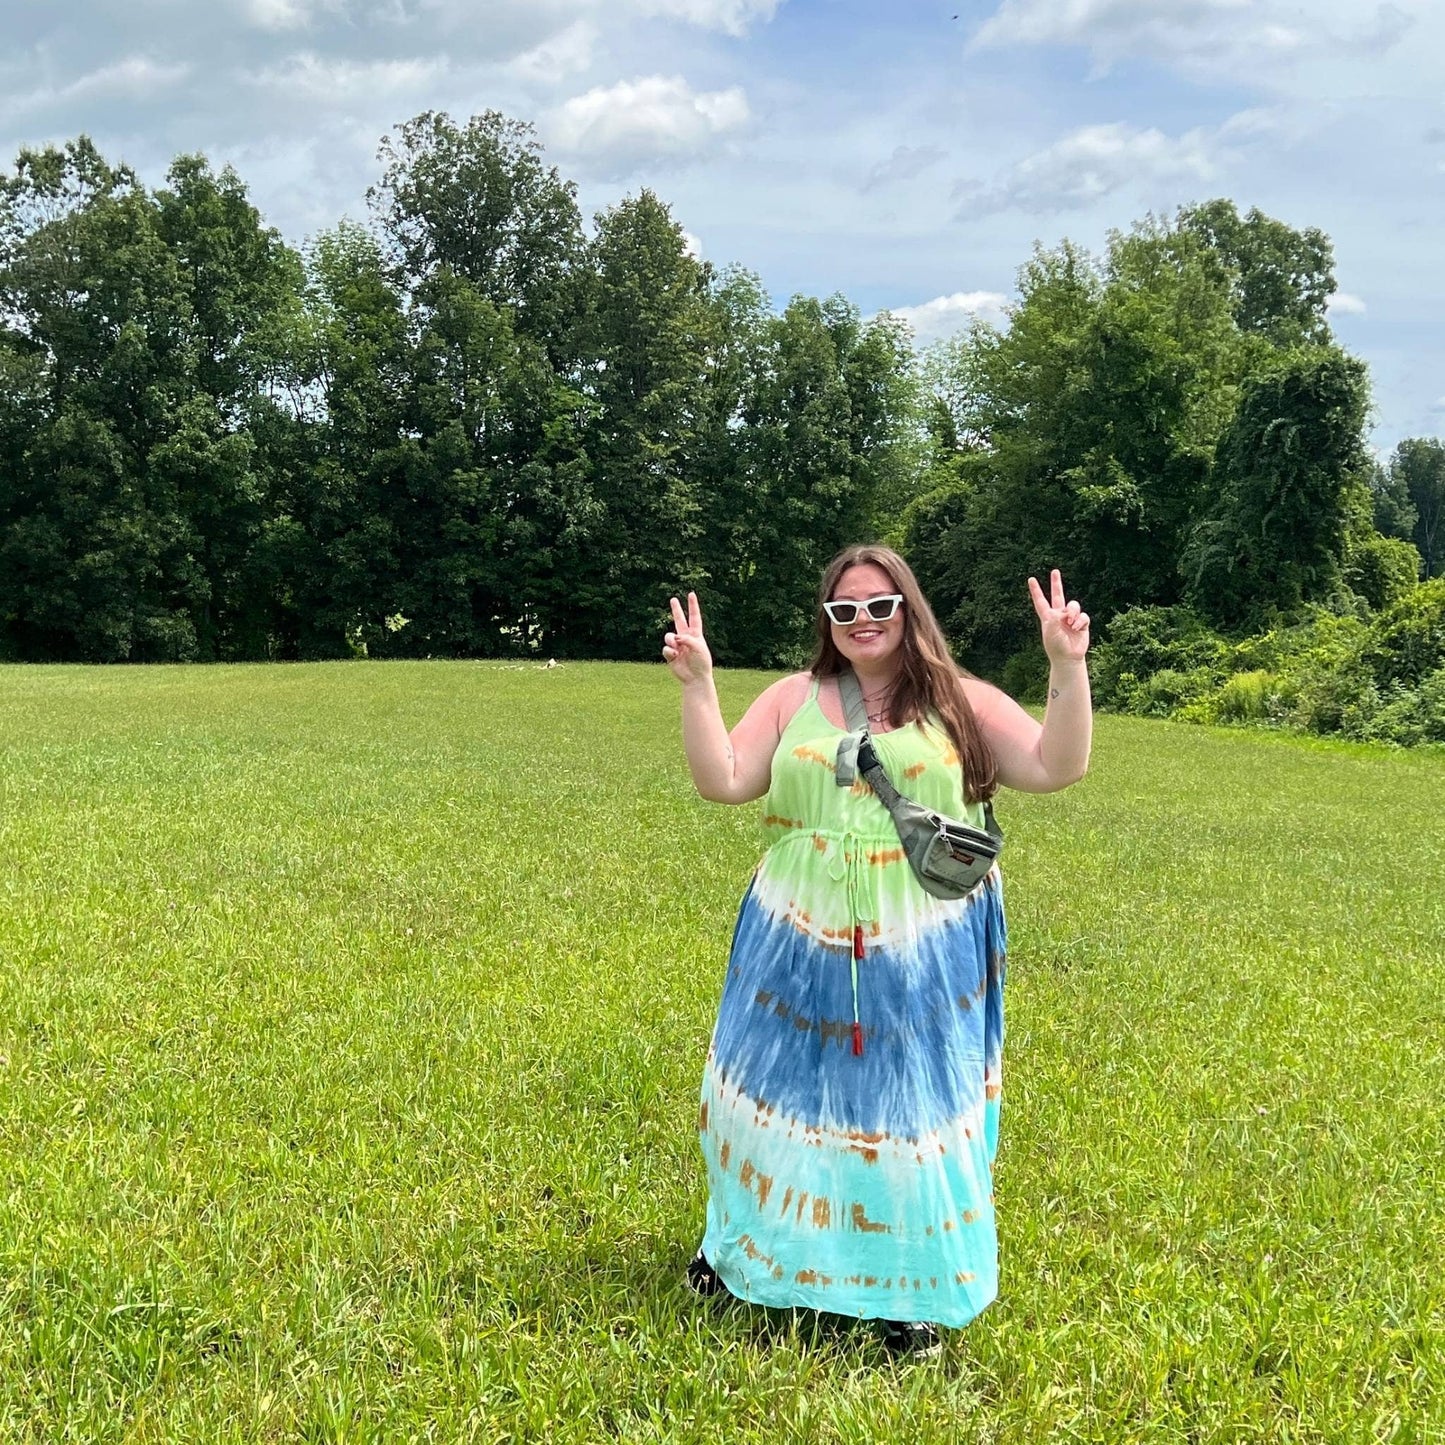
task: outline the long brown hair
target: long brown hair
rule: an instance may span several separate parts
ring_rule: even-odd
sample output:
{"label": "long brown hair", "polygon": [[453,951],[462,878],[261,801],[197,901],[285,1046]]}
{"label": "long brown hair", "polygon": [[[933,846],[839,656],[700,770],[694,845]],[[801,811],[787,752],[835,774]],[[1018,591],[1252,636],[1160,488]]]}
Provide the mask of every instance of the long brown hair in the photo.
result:
{"label": "long brown hair", "polygon": [[817,623],[818,643],[808,670],[817,678],[835,677],[850,665],[833,642],[831,625],[820,603],[831,599],[843,573],[853,566],[873,564],[889,575],[895,591],[903,596],[904,624],[897,678],[888,703],[890,721],[897,727],[936,715],[960,756],[967,799],[975,803],[990,798],[997,789],[997,764],[958,680],[971,675],[954,663],[938,623],[908,564],[891,548],[863,543],[846,548],[830,562],[821,583]]}

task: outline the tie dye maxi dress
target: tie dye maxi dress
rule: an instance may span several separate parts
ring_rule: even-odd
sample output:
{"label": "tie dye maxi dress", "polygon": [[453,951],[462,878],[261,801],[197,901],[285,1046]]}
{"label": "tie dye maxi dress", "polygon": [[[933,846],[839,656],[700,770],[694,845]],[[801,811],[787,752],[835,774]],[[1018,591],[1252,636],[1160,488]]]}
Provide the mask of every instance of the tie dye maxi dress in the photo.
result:
{"label": "tie dye maxi dress", "polygon": [[[699,1125],[710,1190],[703,1252],[733,1295],[768,1306],[800,1306],[855,1316],[965,1325],[997,1292],[997,1242],[991,1185],[999,1119],[1005,929],[997,868],[965,900],[939,901],[918,887],[888,813],[866,783],[837,787],[833,761],[842,732],[821,713],[816,679],[776,749],[763,821],[767,849],[742,902],[703,1083]],[[904,793],[937,810],[982,825],[982,807],[965,803],[958,756],[941,728],[909,726],[874,739],[884,768]]]}

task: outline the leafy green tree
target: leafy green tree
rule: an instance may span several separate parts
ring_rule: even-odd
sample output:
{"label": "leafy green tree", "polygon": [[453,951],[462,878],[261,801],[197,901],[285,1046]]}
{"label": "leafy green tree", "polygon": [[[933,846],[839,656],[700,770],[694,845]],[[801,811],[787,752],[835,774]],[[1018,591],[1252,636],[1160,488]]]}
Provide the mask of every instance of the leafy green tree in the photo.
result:
{"label": "leafy green tree", "polygon": [[413,344],[405,308],[377,238],[352,222],[317,236],[307,255],[308,284],[305,326],[297,340],[296,409],[307,424],[276,489],[269,549],[279,571],[292,578],[284,618],[285,652],[304,657],[339,657],[388,635],[384,618],[405,615],[396,602],[401,566],[395,514],[405,510],[406,463],[415,451],[408,412],[413,370]]}
{"label": "leafy green tree", "polygon": [[1372,458],[1367,462],[1365,479],[1368,487],[1371,521],[1375,529],[1384,536],[1408,540],[1413,537],[1417,514],[1403,475],[1396,468],[1384,466]]}
{"label": "leafy green tree", "polygon": [[[847,322],[834,328],[850,402],[851,483],[860,492],[866,513],[864,532],[896,541],[902,513],[920,491],[922,470],[929,450],[920,433],[918,419],[923,396],[909,328],[886,311],[863,325],[854,312]],[[853,311],[847,303],[833,303],[842,312]]]}
{"label": "leafy green tree", "polygon": [[969,549],[959,545],[977,502],[978,483],[989,475],[986,450],[976,436],[967,437],[959,431],[959,415],[973,415],[972,408],[961,406],[943,388],[968,374],[969,363],[976,351],[945,343],[924,360],[926,394],[920,412],[926,441],[924,465],[916,496],[904,507],[897,524],[901,544],[938,608],[969,595],[972,589]]}
{"label": "leafy green tree", "polygon": [[701,509],[697,561],[706,600],[709,636],[715,659],[735,666],[757,657],[757,639],[750,635],[740,604],[758,570],[755,529],[763,482],[754,469],[747,422],[754,410],[754,391],[767,363],[773,312],[759,277],[739,267],[709,277],[709,321],[698,402],[697,439],[693,467]]}
{"label": "leafy green tree", "polygon": [[198,651],[194,617],[207,601],[207,581],[192,559],[195,537],[174,472],[147,467],[152,450],[166,442],[191,391],[188,314],[178,268],[158,228],[154,205],[131,173],[108,165],[84,138],[63,148],[20,152],[14,174],[0,178],[0,297],[11,345],[43,359],[45,400],[36,408],[37,429],[29,436],[19,474],[11,475],[0,530],[0,611],[9,621],[12,648],[21,656],[103,660],[188,658]]}
{"label": "leafy green tree", "polygon": [[681,228],[654,194],[646,190],[599,214],[593,246],[581,389],[592,404],[585,445],[591,464],[591,488],[600,508],[586,551],[572,560],[576,615],[568,629],[565,648],[619,657],[652,655],[665,620],[668,595],[702,580],[697,560],[702,508],[693,465],[704,406],[703,367],[712,322],[706,269],[689,254]]}
{"label": "leafy green tree", "polygon": [[1393,488],[1403,491],[1415,513],[1412,538],[1422,558],[1423,575],[1427,579],[1445,574],[1445,443],[1437,439],[1411,438],[1401,441],[1392,457],[1389,470]]}
{"label": "leafy green tree", "polygon": [[822,302],[799,296],[766,324],[738,440],[747,470],[745,535],[733,559],[728,604],[731,644],[741,660],[757,665],[795,665],[810,648],[815,623],[817,582],[828,559],[845,544],[880,535],[901,491],[897,451],[908,443],[902,432],[909,419],[897,402],[912,386],[905,337],[890,317],[863,324],[855,307],[839,296]]}
{"label": "leafy green tree", "polygon": [[277,368],[286,319],[294,313],[304,283],[300,256],[285,245],[276,229],[264,225],[239,177],[228,167],[216,175],[202,155],[186,155],[175,159],[154,199],[158,231],[177,263],[189,309],[189,328],[194,351],[196,389],[215,399],[227,422],[238,424],[251,397],[271,380]]}
{"label": "leafy green tree", "polygon": [[585,246],[574,185],[544,163],[532,127],[490,110],[459,127],[445,112],[425,112],[382,140],[383,177],[368,194],[392,245],[405,287],[413,289],[442,270],[471,282],[494,307],[513,312],[513,330],[543,342],[555,362],[566,358],[577,304],[574,287]]}
{"label": "leafy green tree", "polygon": [[437,112],[418,116],[382,143],[383,179],[370,194],[389,248],[396,317],[404,319],[406,356],[395,367],[400,408],[383,409],[386,433],[367,446],[369,476],[386,483],[361,512],[389,576],[361,589],[370,601],[352,603],[358,635],[372,651],[492,652],[514,645],[564,647],[571,605],[567,567],[586,554],[600,516],[582,435],[597,409],[581,361],[588,266],[573,186],[544,164],[530,128],[488,111],[462,127]]}
{"label": "leafy green tree", "polygon": [[[0,324],[0,545],[26,512],[33,483],[29,454],[34,440],[46,425],[48,394],[44,354],[23,331]],[[28,586],[14,574],[0,578],[0,659],[13,660],[20,645],[15,629],[27,607]],[[13,542],[9,554],[15,559]]]}
{"label": "leafy green tree", "polygon": [[260,218],[239,178],[228,167],[216,176],[202,156],[180,156],[169,169],[166,184],[154,197],[158,231],[177,264],[187,315],[190,396],[175,414],[176,432],[147,458],[147,469],[170,479],[197,538],[192,559],[205,578],[205,599],[194,616],[200,657],[264,656],[265,622],[254,614],[268,570],[261,556],[261,542],[271,508],[252,430],[257,414],[288,370],[290,331],[299,310],[304,281],[301,259]]}
{"label": "leafy green tree", "polygon": [[1335,288],[1333,247],[1328,236],[1317,228],[1296,230],[1254,208],[1242,217],[1231,200],[1217,199],[1181,210],[1177,219],[1179,229],[1200,239],[1219,260],[1229,273],[1234,316],[1239,329],[1284,346],[1330,339],[1326,305]]}
{"label": "leafy green tree", "polygon": [[535,419],[535,429],[514,436],[515,453],[503,544],[505,551],[504,585],[511,602],[508,632],[525,651],[572,654],[577,646],[579,563],[590,554],[607,521],[605,502],[594,486],[595,468],[585,446],[599,415],[596,401],[553,373],[533,367],[520,371],[517,385],[525,391],[525,401],[519,408]]}
{"label": "leafy green tree", "polygon": [[270,315],[295,304],[300,272],[295,258],[261,222],[232,172],[215,178],[199,157],[181,157],[168,174],[169,188],[150,196],[127,169],[110,167],[84,137],[64,147],[21,152],[14,174],[0,183],[0,281],[11,354],[28,358],[27,380],[43,394],[0,501],[0,551],[8,561],[5,610],[12,647],[24,656],[143,660],[239,655],[246,571],[265,516],[248,416],[269,366],[263,339]]}
{"label": "leafy green tree", "polygon": [[423,286],[416,314],[414,422],[418,437],[401,441],[406,460],[402,487],[392,493],[394,534],[398,540],[399,579],[393,602],[413,623],[396,637],[403,650],[486,656],[504,649],[506,630],[514,625],[517,599],[505,574],[503,543],[508,516],[518,497],[517,469],[543,440],[539,408],[547,403],[551,373],[539,345],[515,334],[511,309],[497,308],[472,282],[443,269]]}
{"label": "leafy green tree", "polygon": [[1227,276],[1195,236],[1153,225],[1114,239],[1102,266],[1068,242],[1053,252],[1039,251],[1019,275],[1019,298],[1007,334],[979,325],[937,363],[953,374],[953,385],[940,388],[956,435],[971,442],[959,452],[956,483],[910,509],[905,544],[961,651],[980,669],[998,672],[1009,656],[1032,645],[1025,577],[1059,565],[1101,618],[1138,603],[1167,605],[1179,599],[1178,558],[1207,487],[1213,444],[1226,422],[1244,351],[1232,318]]}

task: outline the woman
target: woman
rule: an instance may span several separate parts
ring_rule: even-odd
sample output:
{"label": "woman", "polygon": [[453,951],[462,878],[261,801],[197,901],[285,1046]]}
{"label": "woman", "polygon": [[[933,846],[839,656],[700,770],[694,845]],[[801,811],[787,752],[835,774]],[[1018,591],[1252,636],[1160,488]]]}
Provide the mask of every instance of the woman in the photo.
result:
{"label": "woman", "polygon": [[1035,793],[1065,788],[1085,773],[1092,734],[1086,659],[1090,621],[1053,571],[1049,599],[1033,577],[1028,582],[1050,663],[1049,702],[1042,726],[999,690],[957,669],[912,572],[890,548],[856,545],[833,559],[822,582],[816,652],[809,669],[767,687],[729,735],[721,716],[697,597],[689,594],[686,614],[675,597],[662,655],[682,684],[683,743],[694,783],[704,799],[738,804],[767,796],[762,827],[769,846],[740,908],[718,1020],[705,1068],[699,1124],[710,1189],[705,1237],[687,1278],[703,1294],[720,1289],[762,1305],[811,1308],[883,1321],[884,1343],[898,1352],[933,1353],[940,1325],[963,1326],[996,1296],[998,1263],[991,1180],[998,1126],[1005,933],[997,868],[963,900],[940,901],[918,886],[887,810],[863,781],[838,787],[834,760],[846,727],[837,677],[850,666],[858,679],[879,761],[900,792],[942,813],[983,827],[983,804],[1000,784]]}

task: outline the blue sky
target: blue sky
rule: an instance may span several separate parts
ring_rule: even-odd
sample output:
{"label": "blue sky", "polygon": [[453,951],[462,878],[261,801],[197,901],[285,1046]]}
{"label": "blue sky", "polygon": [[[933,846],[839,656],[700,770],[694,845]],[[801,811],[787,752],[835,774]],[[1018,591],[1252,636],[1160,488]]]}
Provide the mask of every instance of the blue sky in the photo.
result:
{"label": "blue sky", "polygon": [[73,0],[64,7],[0,0],[0,154],[86,132],[154,184],[174,154],[195,149],[236,167],[263,213],[294,244],[346,215],[362,217],[379,139],[391,125],[429,107],[463,117],[491,107],[534,123],[551,159],[577,183],[586,214],[646,185],[658,191],[708,260],[753,268],[776,297],[842,290],[868,312],[888,306],[908,316],[922,342],[980,315],[1002,321],[1016,271],[1036,241],[1101,247],[1110,229],[1217,194],[1335,238],[1339,292],[1331,316],[1342,342],[1369,361],[1375,389],[1375,444],[1445,431],[1445,246],[1445,4],[1424,0],[999,0],[887,3],[840,0],[221,0]]}

